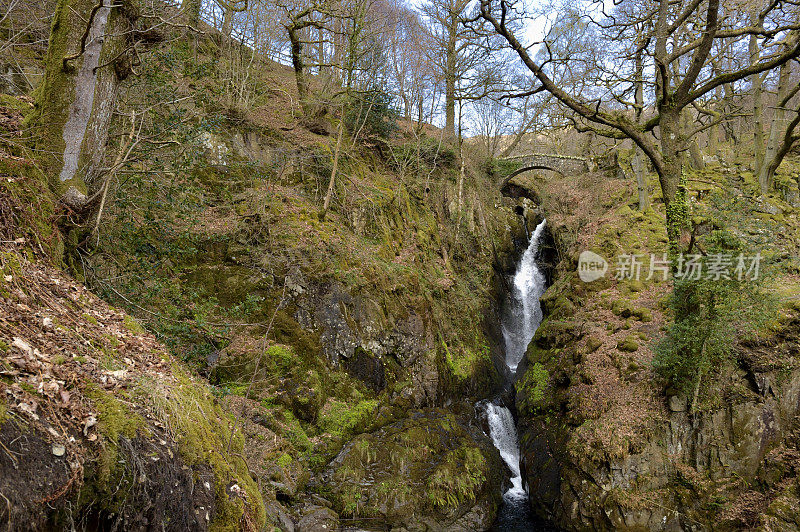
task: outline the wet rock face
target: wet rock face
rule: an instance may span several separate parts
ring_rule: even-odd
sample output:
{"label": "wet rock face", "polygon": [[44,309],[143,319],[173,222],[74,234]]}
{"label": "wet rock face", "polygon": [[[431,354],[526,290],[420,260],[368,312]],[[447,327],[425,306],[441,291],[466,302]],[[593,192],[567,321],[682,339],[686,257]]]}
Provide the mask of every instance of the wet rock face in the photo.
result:
{"label": "wet rock face", "polygon": [[501,484],[505,470],[499,454],[490,441],[478,428],[466,426],[452,414],[439,408],[415,413],[410,417],[372,433],[360,435],[348,443],[322,474],[320,480],[339,514],[358,524],[360,519],[370,529],[386,527],[408,530],[485,530],[490,527],[500,502]]}
{"label": "wet rock face", "polygon": [[297,304],[296,320],[304,329],[318,331],[322,353],[332,365],[341,367],[376,391],[382,390],[390,380],[402,373],[407,373],[412,383],[414,407],[434,406],[440,393],[440,381],[434,354],[435,350],[432,332],[421,315],[410,309],[405,317],[390,324],[382,310],[375,302],[350,295],[340,285],[315,286],[302,279],[293,279],[290,284]]}
{"label": "wet rock face", "polygon": [[[683,529],[698,525],[713,527],[716,520],[733,528],[744,524],[748,518],[771,524],[773,530],[798,530],[798,513],[786,510],[800,507],[797,473],[800,463],[797,447],[797,416],[800,411],[800,370],[779,377],[777,372],[733,374],[731,386],[750,392],[722,408],[690,414],[686,398],[675,396],[667,398],[666,417],[643,448],[620,459],[595,461],[568,448],[570,426],[547,424],[544,416],[525,419],[520,426],[523,465],[529,484],[533,508],[566,529],[630,530]],[[757,491],[747,491],[743,486],[764,487],[770,498]]]}
{"label": "wet rock face", "polygon": [[[593,356],[613,333],[598,328],[587,331],[580,312],[575,310],[587,302],[576,297],[578,289],[566,289],[547,292],[542,299],[546,317],[530,344],[515,389],[522,463],[534,512],[565,530],[800,530],[800,370],[798,364],[800,320],[794,318],[768,338],[737,344],[737,359],[716,369],[711,378],[704,378],[701,399],[693,405],[693,398],[665,392],[662,384],[649,376],[639,379],[624,377],[629,368],[612,366],[613,358]],[[617,344],[611,355],[627,356]],[[609,399],[611,389],[623,392]]]}
{"label": "wet rock face", "polygon": [[386,378],[384,365],[381,359],[372,355],[361,348],[357,348],[351,357],[344,359],[344,366],[349,374],[364,382],[377,391],[382,390],[386,384]]}

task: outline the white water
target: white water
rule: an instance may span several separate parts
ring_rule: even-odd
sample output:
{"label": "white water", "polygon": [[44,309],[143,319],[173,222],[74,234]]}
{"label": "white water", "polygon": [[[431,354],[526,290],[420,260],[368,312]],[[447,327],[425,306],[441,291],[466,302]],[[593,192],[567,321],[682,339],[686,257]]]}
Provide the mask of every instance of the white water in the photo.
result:
{"label": "white water", "polygon": [[506,351],[506,363],[510,370],[515,373],[519,363],[524,356],[528,346],[542,320],[542,313],[540,298],[546,288],[546,278],[537,265],[536,259],[542,233],[547,221],[543,220],[535,229],[530,238],[530,242],[521,259],[514,277],[509,311],[503,324],[502,331],[504,336]]}
{"label": "white water", "polygon": [[[513,292],[510,296],[509,311],[503,322],[503,332],[505,343],[505,358],[506,364],[513,374],[524,356],[528,346],[542,320],[542,313],[540,298],[546,287],[546,279],[536,262],[541,236],[547,220],[543,220],[535,229],[530,238],[530,242],[519,263],[513,281]],[[512,486],[503,496],[508,501],[524,499],[528,496],[522,480],[520,468],[520,453],[517,433],[513,417],[509,408],[489,402],[486,407],[491,439],[512,473]]]}
{"label": "white water", "polygon": [[526,497],[526,492],[523,486],[520,468],[520,457],[518,439],[513,417],[509,409],[503,406],[488,403],[486,408],[491,437],[495,446],[512,473],[512,487],[503,495],[507,499],[521,499]]}

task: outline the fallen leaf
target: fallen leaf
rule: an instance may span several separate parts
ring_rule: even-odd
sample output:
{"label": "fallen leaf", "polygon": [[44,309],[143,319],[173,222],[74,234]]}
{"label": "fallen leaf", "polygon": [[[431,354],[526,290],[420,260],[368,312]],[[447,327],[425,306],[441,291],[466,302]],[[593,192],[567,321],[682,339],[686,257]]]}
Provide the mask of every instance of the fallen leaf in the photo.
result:
{"label": "fallen leaf", "polygon": [[24,340],[18,337],[13,338],[12,346],[20,350],[24,353],[29,356],[33,356],[33,348]]}
{"label": "fallen leaf", "polygon": [[97,420],[95,416],[90,414],[86,420],[85,419],[83,431],[84,436],[88,435],[88,430],[92,427],[97,424]]}

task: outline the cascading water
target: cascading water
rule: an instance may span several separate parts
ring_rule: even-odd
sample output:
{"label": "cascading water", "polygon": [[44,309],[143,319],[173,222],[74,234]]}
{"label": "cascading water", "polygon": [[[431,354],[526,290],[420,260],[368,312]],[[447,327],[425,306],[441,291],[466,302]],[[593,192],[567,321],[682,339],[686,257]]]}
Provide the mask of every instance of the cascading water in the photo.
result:
{"label": "cascading water", "polygon": [[541,237],[547,221],[543,220],[536,227],[530,238],[530,242],[521,259],[514,277],[508,313],[502,325],[502,330],[505,342],[505,360],[512,374],[516,372],[517,366],[524,356],[528,346],[542,320],[542,313],[540,298],[546,287],[546,278],[539,268],[536,261]]}
{"label": "cascading water", "polygon": [[[509,371],[509,382],[513,382],[518,365],[524,356],[528,346],[542,320],[542,312],[540,298],[546,288],[546,278],[536,262],[542,235],[547,221],[543,220],[531,234],[529,244],[522,257],[513,278],[512,291],[509,295],[508,310],[501,326],[505,343],[505,361]],[[508,532],[516,530],[532,530],[535,524],[531,519],[527,492],[523,484],[520,465],[520,453],[515,421],[509,408],[501,404],[498,398],[486,404],[486,411],[491,437],[495,446],[512,473],[511,486],[503,495],[503,503],[493,530]]]}
{"label": "cascading water", "polygon": [[490,431],[490,436],[513,475],[511,479],[512,487],[503,495],[507,499],[516,499],[525,498],[527,494],[523,486],[520,468],[520,457],[518,441],[514,420],[510,411],[507,407],[488,402],[486,409]]}

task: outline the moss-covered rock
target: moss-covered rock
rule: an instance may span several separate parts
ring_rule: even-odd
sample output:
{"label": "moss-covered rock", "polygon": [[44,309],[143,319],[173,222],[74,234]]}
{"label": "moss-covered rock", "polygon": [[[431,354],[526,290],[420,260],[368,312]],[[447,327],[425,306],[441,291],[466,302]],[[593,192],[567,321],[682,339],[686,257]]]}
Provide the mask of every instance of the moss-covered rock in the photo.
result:
{"label": "moss-covered rock", "polygon": [[466,428],[452,415],[440,409],[413,413],[410,417],[375,432],[358,436],[344,448],[323,474],[323,491],[329,495],[339,513],[358,522],[361,517],[368,526],[404,527],[408,529],[467,530],[485,529],[491,524],[498,506],[504,468],[498,453],[487,438],[478,432]]}
{"label": "moss-covered rock", "polygon": [[589,354],[594,352],[598,349],[603,345],[603,341],[601,339],[594,336],[589,336],[586,340],[586,344],[585,353]]}
{"label": "moss-covered rock", "polygon": [[[535,334],[531,345],[543,349],[550,350],[565,346],[571,342],[578,339],[582,336],[581,328],[579,323],[571,320],[559,320],[548,317],[540,325]],[[531,347],[529,347],[529,352],[531,351]]]}
{"label": "moss-covered rock", "polygon": [[629,336],[617,344],[617,349],[624,352],[634,352],[638,350],[639,346],[637,342],[635,337]]}

